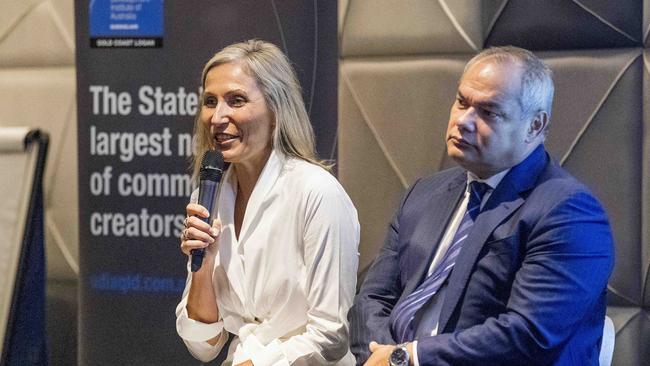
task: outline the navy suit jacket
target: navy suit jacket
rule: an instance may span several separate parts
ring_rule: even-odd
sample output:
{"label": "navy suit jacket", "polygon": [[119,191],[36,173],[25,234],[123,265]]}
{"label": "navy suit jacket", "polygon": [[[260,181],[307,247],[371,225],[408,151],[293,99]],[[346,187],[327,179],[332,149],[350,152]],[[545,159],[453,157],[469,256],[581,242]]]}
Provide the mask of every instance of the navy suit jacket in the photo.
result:
{"label": "navy suit jacket", "polygon": [[[597,365],[606,307],[606,285],[613,267],[614,253],[612,235],[604,210],[588,189],[555,163],[541,145],[521,163],[511,169],[495,189],[478,216],[449,277],[439,321],[439,335],[418,338],[417,351],[420,365]],[[409,189],[390,225],[385,243],[370,269],[349,313],[352,350],[360,366],[369,356],[368,343],[373,340],[383,344],[396,344],[390,329],[391,310],[423,281],[442,236],[465,190],[467,175],[463,169],[453,168],[419,180]]]}

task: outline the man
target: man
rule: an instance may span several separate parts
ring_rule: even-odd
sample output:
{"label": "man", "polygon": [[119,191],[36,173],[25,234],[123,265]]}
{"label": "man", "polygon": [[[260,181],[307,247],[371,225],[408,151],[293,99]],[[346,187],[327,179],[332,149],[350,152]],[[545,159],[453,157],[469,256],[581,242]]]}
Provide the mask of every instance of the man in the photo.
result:
{"label": "man", "polygon": [[554,88],[550,69],[529,51],[513,47],[485,49],[466,65],[451,112],[446,137],[447,153],[461,166],[418,180],[407,192],[390,225],[385,244],[369,271],[350,312],[352,349],[360,365],[597,365],[606,307],[606,285],[613,266],[613,245],[610,227],[603,209],[587,188],[561,168],[549,157],[543,145],[548,128]]}

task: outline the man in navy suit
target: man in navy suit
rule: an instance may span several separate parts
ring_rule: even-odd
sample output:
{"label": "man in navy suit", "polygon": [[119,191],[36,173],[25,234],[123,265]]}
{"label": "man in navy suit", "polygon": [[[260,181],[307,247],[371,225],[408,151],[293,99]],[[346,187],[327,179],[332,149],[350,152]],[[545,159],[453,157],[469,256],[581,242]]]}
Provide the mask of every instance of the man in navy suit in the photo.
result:
{"label": "man in navy suit", "polygon": [[360,365],[597,365],[606,309],[606,285],[613,267],[613,241],[606,214],[591,192],[550,158],[544,147],[550,116],[554,89],[551,70],[531,52],[513,46],[485,50],[468,62],[459,83],[456,100],[451,109],[446,138],[447,154],[461,166],[418,180],[406,193],[389,227],[385,244],[370,269],[350,311],[351,348]]}

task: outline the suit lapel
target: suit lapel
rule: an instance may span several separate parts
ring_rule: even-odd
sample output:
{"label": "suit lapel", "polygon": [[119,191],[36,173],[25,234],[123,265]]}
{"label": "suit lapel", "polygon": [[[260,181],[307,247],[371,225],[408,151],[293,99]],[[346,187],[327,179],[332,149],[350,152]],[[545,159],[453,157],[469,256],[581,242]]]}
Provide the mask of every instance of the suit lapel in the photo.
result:
{"label": "suit lapel", "polygon": [[460,253],[449,278],[445,298],[439,320],[439,329],[444,331],[451,316],[465,290],[473,268],[478,258],[479,253],[496,227],[508,217],[526,201],[523,194],[533,188],[538,177],[549,160],[542,144],[520,164],[512,168],[499,184],[486,202],[473,227]]}
{"label": "suit lapel", "polygon": [[[402,293],[401,299],[403,299],[415,290],[422,281],[426,275],[443,234],[465,190],[467,178],[466,171],[460,171],[448,183],[443,185],[441,189],[432,193],[428,199],[428,203],[424,206],[427,212],[421,212],[418,218],[417,225],[413,230],[413,234],[412,243],[419,247],[414,248],[415,258],[410,262],[418,264],[413,274],[409,279]],[[428,257],[424,261],[420,253],[427,253]]]}

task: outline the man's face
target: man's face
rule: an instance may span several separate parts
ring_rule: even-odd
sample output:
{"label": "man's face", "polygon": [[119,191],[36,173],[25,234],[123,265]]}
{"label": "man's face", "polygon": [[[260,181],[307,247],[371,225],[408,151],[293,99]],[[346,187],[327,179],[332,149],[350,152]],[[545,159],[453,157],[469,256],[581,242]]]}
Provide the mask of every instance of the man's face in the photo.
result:
{"label": "man's face", "polygon": [[458,164],[482,178],[486,178],[515,165],[522,161],[539,143],[530,137],[530,130],[534,117],[524,115],[520,101],[521,91],[521,67],[515,63],[509,62],[496,63],[493,59],[487,58],[471,66],[462,77],[458,89],[456,100],[451,109],[446,138],[447,152]]}

